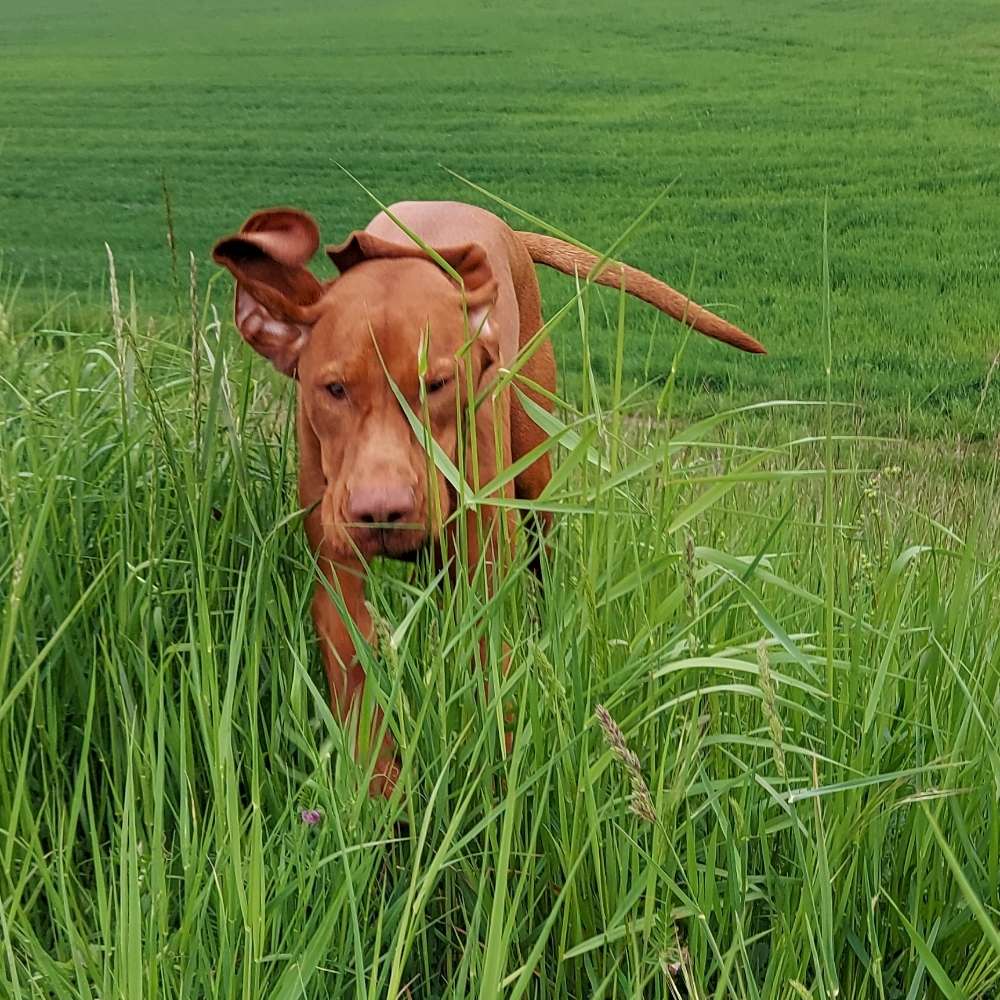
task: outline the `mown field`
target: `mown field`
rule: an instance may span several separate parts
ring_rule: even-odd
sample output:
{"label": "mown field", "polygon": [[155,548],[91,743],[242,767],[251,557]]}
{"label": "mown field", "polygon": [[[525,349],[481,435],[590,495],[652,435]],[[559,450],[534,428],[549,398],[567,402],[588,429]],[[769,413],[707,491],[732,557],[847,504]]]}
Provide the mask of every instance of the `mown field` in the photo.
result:
{"label": "mown field", "polygon": [[[708,413],[719,399],[814,398],[823,385],[820,345],[820,242],[824,197],[830,201],[833,310],[838,330],[835,395],[862,402],[880,431],[995,438],[998,395],[985,383],[991,360],[1000,352],[996,127],[1000,28],[992,0],[956,2],[712,4],[636,2],[612,11],[590,0],[543,4],[373,2],[369,4],[174,1],[155,8],[112,0],[84,6],[63,0],[5,7],[0,34],[0,239],[9,279],[28,271],[19,300],[27,307],[69,295],[103,301],[104,241],[115,249],[122,274],[134,273],[147,310],[171,297],[161,174],[170,189],[182,270],[191,251],[206,277],[209,245],[258,207],[287,202],[314,212],[331,243],[371,218],[373,205],[333,164],[340,161],[388,202],[409,197],[484,200],[442,170],[447,167],[599,248],[610,244],[665,185],[675,182],[669,197],[623,251],[630,260],[691,291],[761,336],[774,352],[765,363],[696,344],[681,378],[692,406]],[[652,314],[632,307],[625,370],[637,379],[645,372]],[[663,379],[675,338],[661,325],[649,374]],[[568,371],[579,365],[579,343],[560,343]],[[549,302],[561,301],[566,278],[545,282]],[[593,362],[605,378],[611,363],[600,351]]]}
{"label": "mown field", "polygon": [[[154,12],[115,1],[84,9],[61,0],[0,16],[0,998],[694,998],[903,1000],[994,997],[1000,993],[1000,566],[995,359],[1000,351],[996,107],[1000,27],[989,4],[772,4],[766,14],[738,4],[481,6],[188,4]],[[314,575],[295,500],[291,386],[249,355],[228,323],[229,281],[212,283],[207,247],[255,207],[285,201],[314,211],[331,242],[370,216],[372,202],[334,163],[340,161],[381,196],[487,199],[443,170],[442,164],[598,248],[612,243],[668,183],[676,183],[622,252],[760,335],[772,354],[753,359],[684,337],[646,308],[588,288],[552,332],[563,373],[553,452],[559,471],[545,503],[557,516],[540,582],[521,560],[490,599],[474,584],[442,585],[427,566],[376,565],[370,596],[380,622],[380,651],[364,655],[406,762],[396,800],[374,802],[331,714],[307,609]],[[468,667],[484,634],[492,650],[490,695]],[[544,277],[549,314],[575,297],[568,278]],[[518,706],[513,751],[503,751],[502,705]],[[112,306],[105,240],[114,252],[120,303]],[[165,178],[178,263],[166,244]],[[511,648],[510,676],[497,676],[503,642]]]}

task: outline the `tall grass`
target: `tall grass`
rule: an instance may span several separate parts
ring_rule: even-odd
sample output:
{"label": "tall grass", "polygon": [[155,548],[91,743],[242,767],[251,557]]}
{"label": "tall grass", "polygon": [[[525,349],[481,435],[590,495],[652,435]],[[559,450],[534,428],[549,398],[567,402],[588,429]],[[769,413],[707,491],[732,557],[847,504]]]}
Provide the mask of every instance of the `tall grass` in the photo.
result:
{"label": "tall grass", "polygon": [[[995,996],[1000,980],[1000,867],[997,523],[994,465],[962,479],[948,455],[836,436],[849,412],[833,407],[832,436],[788,435],[790,404],[767,404],[684,425],[671,378],[657,410],[613,377],[611,405],[585,371],[583,397],[552,418],[558,472],[544,502],[558,514],[540,583],[522,560],[488,598],[478,583],[441,588],[429,567],[378,566],[369,595],[379,621],[380,651],[366,658],[405,759],[398,799],[373,802],[330,714],[307,609],[314,573],[295,507],[290,384],[266,375],[211,306],[196,299],[192,319],[146,320],[126,294],[109,316],[4,331],[0,354],[3,401],[0,467],[0,995],[13,998],[584,997],[894,998]],[[586,291],[560,321],[580,339],[583,358],[607,351],[620,367],[624,314],[610,348],[587,337],[597,293]],[[512,670],[487,692],[471,667],[484,634],[495,657],[509,644]],[[517,705],[513,751],[504,753],[502,704]],[[649,352],[661,359],[677,341],[660,332]]]}

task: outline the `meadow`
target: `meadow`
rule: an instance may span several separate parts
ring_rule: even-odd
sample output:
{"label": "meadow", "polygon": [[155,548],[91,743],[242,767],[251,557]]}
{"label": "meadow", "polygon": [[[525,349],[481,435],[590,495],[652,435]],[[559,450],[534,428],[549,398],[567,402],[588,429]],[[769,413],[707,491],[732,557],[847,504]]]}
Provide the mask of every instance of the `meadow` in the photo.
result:
{"label": "meadow", "polygon": [[[339,161],[387,202],[408,198],[453,198],[491,204],[445,171],[450,169],[597,248],[609,246],[665,186],[672,192],[623,250],[629,260],[719,308],[772,347],[767,363],[694,344],[681,377],[691,407],[706,415],[723,399],[816,398],[822,394],[820,237],[825,199],[830,202],[832,309],[838,331],[834,395],[863,404],[874,428],[896,435],[994,438],[998,398],[985,377],[998,350],[998,162],[994,140],[1000,28],[992,1],[852,3],[633,3],[613,13],[592,0],[558,0],[543,5],[382,0],[364,5],[176,0],[155,8],[113,0],[83,6],[64,0],[5,8],[0,42],[0,242],[9,280],[26,280],[18,299],[29,312],[67,297],[106,305],[103,243],[113,246],[122,275],[133,274],[146,310],[174,297],[162,188],[169,188],[183,290],[191,251],[206,277],[209,245],[257,208],[288,203],[315,213],[328,243],[338,241],[373,215],[369,199],[334,166]],[[653,315],[631,305],[625,374],[642,382]],[[664,348],[655,353],[649,376],[664,379],[675,338],[662,324]],[[579,344],[569,336],[558,344],[567,372],[580,371]],[[550,302],[561,303],[566,279],[555,277],[542,286]],[[605,379],[612,363],[600,352],[592,361]]]}
{"label": "meadow", "polygon": [[[995,997],[1000,991],[1000,824],[997,393],[997,168],[992,149],[1000,26],[987,3],[713,5],[560,3],[522,10],[498,4],[175,5],[159,10],[47,1],[1,15],[0,51],[0,843],[0,998],[657,997],[900,1000]],[[428,566],[378,565],[371,590],[381,641],[365,660],[406,760],[397,799],[374,802],[329,707],[307,609],[314,573],[295,500],[291,386],[243,348],[228,321],[230,287],[213,279],[206,249],[256,206],[290,202],[314,212],[332,242],[375,210],[339,162],[384,197],[453,197],[489,205],[523,225],[499,197],[601,249],[611,244],[669,187],[620,252],[760,335],[772,353],[751,359],[699,341],[614,294],[543,276],[565,397],[553,422],[552,549],[538,581],[522,556],[490,598],[475,581],[440,582]],[[467,667],[484,634],[492,649],[490,695]],[[504,752],[502,705],[517,705],[514,749]],[[511,673],[497,676],[502,643],[511,647]]]}

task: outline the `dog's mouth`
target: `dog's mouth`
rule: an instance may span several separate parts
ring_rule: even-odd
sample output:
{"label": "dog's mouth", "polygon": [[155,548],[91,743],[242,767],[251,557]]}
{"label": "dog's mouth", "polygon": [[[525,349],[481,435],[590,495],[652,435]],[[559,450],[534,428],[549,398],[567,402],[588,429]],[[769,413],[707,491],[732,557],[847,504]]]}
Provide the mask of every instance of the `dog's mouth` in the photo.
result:
{"label": "dog's mouth", "polygon": [[423,499],[422,491],[418,491],[413,507],[399,518],[385,521],[351,518],[340,496],[328,492],[324,499],[322,520],[327,547],[331,557],[345,559],[359,558],[365,561],[378,557],[414,562],[438,535],[436,526],[448,516],[447,493],[442,496],[441,511],[429,510]]}
{"label": "dog's mouth", "polygon": [[426,526],[417,524],[412,524],[368,529],[369,540],[372,550],[371,555],[383,556],[395,559],[406,560],[415,559],[417,555],[425,546],[427,539]]}
{"label": "dog's mouth", "polygon": [[428,545],[427,525],[419,523],[399,523],[388,525],[355,524],[350,522],[337,524],[333,530],[327,529],[328,537],[340,539],[344,554],[358,555],[366,560],[376,557],[383,557],[405,561],[414,561]]}
{"label": "dog's mouth", "polygon": [[429,537],[423,532],[417,537],[405,540],[388,538],[383,540],[381,548],[374,554],[404,562],[416,562],[422,553],[429,549]]}

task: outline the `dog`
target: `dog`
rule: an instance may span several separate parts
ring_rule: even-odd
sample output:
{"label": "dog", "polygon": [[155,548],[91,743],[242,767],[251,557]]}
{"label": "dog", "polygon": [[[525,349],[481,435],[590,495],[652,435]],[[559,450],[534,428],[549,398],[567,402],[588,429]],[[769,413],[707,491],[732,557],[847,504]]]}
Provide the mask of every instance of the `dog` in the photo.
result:
{"label": "dog", "polygon": [[[357,661],[354,632],[370,642],[374,627],[363,595],[367,564],[372,557],[411,558],[421,549],[438,545],[453,553],[464,520],[463,551],[474,568],[482,557],[490,568],[516,533],[499,527],[511,508],[485,504],[459,512],[454,485],[425,453],[426,433],[453,464],[464,454],[465,476],[477,490],[547,440],[503,375],[517,365],[525,396],[550,412],[556,387],[556,364],[550,340],[535,336],[544,324],[535,264],[624,290],[708,336],[748,352],[765,353],[754,338],[643,271],[611,261],[604,264],[592,254],[553,236],[515,231],[494,214],[472,205],[447,202],[406,202],[393,205],[327,252],[341,275],[321,283],[307,267],[320,245],[319,227],[308,213],[286,207],[254,213],[237,233],[217,241],[212,257],[235,277],[235,323],[245,341],[297,384],[299,494],[309,543],[327,580],[317,582],[311,608],[322,651],[334,714],[345,724],[364,691],[365,675]],[[548,453],[541,448],[537,458],[498,491],[508,499],[537,500],[552,476]],[[377,752],[369,793],[390,796],[400,768],[392,738],[386,733]],[[411,418],[418,413],[426,432],[417,435]],[[330,595],[339,594],[350,623]],[[541,528],[547,529],[550,515],[540,512]],[[377,710],[373,730],[384,728]],[[461,427],[463,411],[474,426]]]}

